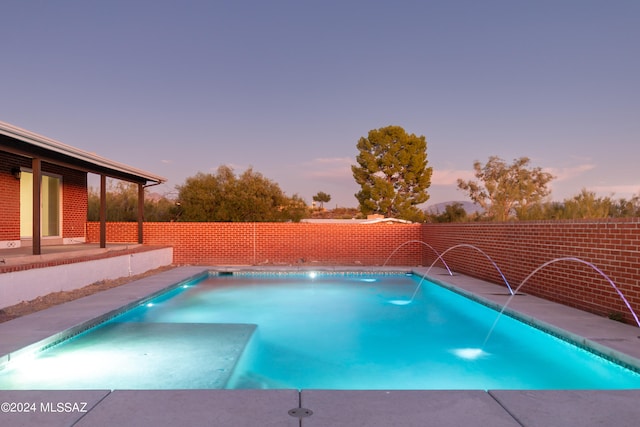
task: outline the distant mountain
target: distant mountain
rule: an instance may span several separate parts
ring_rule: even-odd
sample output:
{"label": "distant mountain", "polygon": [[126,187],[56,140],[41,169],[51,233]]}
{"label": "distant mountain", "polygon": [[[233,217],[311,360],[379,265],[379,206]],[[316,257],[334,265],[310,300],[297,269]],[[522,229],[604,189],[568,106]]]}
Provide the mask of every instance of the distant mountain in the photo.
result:
{"label": "distant mountain", "polygon": [[432,214],[440,214],[444,212],[447,206],[456,203],[460,203],[467,213],[468,214],[472,214],[477,212],[481,212],[484,210],[480,206],[468,201],[449,201],[427,206],[426,211]]}

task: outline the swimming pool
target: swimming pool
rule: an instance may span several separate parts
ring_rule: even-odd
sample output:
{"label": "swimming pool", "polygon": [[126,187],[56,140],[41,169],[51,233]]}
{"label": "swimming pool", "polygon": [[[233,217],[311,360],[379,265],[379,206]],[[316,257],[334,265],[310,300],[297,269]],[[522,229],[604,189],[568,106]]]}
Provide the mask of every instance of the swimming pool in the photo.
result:
{"label": "swimming pool", "polygon": [[413,301],[405,305],[422,279],[417,275],[397,274],[274,274],[236,273],[212,275],[198,282],[186,283],[103,324],[4,370],[0,375],[0,389],[147,389],[170,388],[427,389],[611,389],[640,388],[640,377],[637,373],[507,316],[502,316],[488,337],[498,312],[425,280]]}

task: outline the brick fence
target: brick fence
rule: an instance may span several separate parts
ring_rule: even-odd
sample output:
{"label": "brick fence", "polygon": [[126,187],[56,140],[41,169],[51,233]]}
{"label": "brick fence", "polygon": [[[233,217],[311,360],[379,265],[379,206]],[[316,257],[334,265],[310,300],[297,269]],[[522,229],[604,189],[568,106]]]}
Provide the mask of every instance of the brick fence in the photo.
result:
{"label": "brick fence", "polygon": [[[174,246],[174,263],[179,264],[229,265],[382,265],[393,251],[407,241],[420,240],[422,225],[416,224],[343,224],[272,223],[194,223],[144,223],[144,244]],[[107,223],[107,242],[137,242],[136,223]],[[401,246],[386,265],[421,265],[423,252],[420,244]],[[87,224],[87,241],[99,242],[99,223],[92,222]]]}
{"label": "brick fence", "polygon": [[[628,309],[609,281],[600,272],[607,276],[619,289],[629,302],[636,313],[640,314],[640,217],[632,219],[556,221],[526,221],[497,223],[433,224],[424,225],[422,239],[432,245],[438,253],[446,253],[442,256],[452,270],[506,286],[500,275],[487,256],[496,263],[514,289],[539,268],[522,286],[520,291],[605,316],[615,313],[622,314],[627,322],[635,322]],[[432,250],[428,262],[432,263],[438,258]],[[580,260],[556,260],[562,258],[576,258]]]}
{"label": "brick fence", "polygon": [[[593,221],[544,221],[492,223],[435,224],[316,224],[294,223],[144,223],[144,243],[151,245],[169,245],[174,247],[174,264],[246,265],[383,265],[428,266],[437,261],[437,251],[454,271],[488,280],[505,288],[504,282],[492,262],[496,264],[514,289],[528,276],[545,263],[551,262],[528,279],[520,291],[605,316],[620,312],[627,322],[634,322],[626,306],[609,281],[598,272],[596,268],[615,283],[636,312],[640,312],[640,218]],[[107,223],[107,242],[137,242],[136,223]],[[87,241],[99,241],[99,223],[87,223]],[[577,258],[582,261],[572,260],[552,261],[559,258]]]}

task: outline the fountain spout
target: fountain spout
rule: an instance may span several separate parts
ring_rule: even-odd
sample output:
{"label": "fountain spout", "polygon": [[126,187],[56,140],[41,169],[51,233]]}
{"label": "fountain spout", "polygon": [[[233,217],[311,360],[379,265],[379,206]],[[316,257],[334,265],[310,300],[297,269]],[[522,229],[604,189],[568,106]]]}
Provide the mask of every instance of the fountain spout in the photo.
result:
{"label": "fountain spout", "polygon": [[[502,272],[495,262],[483,251],[479,248],[473,245],[467,244],[458,244],[449,248],[442,253],[437,259],[441,259],[445,254],[454,249],[462,247],[466,247],[471,248],[479,252],[487,258],[495,268],[503,280],[508,289],[511,296],[514,296],[515,294],[512,288]],[[436,260],[429,268],[425,274],[426,275],[435,264]]]}
{"label": "fountain spout", "polygon": [[403,243],[396,248],[387,258],[381,267],[384,267],[391,258],[399,249],[408,244],[413,243],[419,243],[430,248],[430,249],[434,251],[437,256],[437,260],[441,260],[451,277],[453,274],[448,266],[439,253],[432,246],[425,242],[420,240],[410,240]]}
{"label": "fountain spout", "polygon": [[[551,264],[562,261],[573,261],[582,263],[589,266],[601,275],[605,279],[606,279],[620,297],[632,315],[639,328],[640,326],[640,321],[628,301],[616,285],[608,276],[592,263],[575,257],[561,257],[546,262],[541,265],[530,273],[520,284],[516,289],[516,293],[526,284],[529,279],[542,269]],[[514,295],[511,295],[506,302],[500,311],[488,333],[485,339],[483,346],[484,347],[489,339],[499,320],[513,298]]]}

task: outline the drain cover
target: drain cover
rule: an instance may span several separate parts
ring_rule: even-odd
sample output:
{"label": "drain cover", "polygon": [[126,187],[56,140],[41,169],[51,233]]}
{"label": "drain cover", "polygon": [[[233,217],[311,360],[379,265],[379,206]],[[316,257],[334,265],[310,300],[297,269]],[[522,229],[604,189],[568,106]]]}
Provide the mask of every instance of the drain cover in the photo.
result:
{"label": "drain cover", "polygon": [[311,416],[314,412],[309,409],[305,408],[294,408],[290,410],[289,409],[288,413],[290,416],[298,418],[303,418]]}

